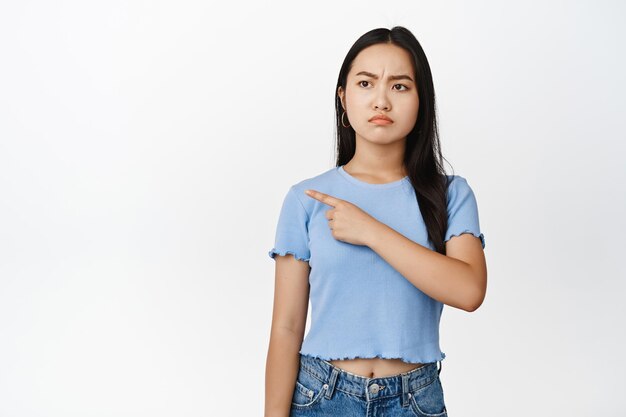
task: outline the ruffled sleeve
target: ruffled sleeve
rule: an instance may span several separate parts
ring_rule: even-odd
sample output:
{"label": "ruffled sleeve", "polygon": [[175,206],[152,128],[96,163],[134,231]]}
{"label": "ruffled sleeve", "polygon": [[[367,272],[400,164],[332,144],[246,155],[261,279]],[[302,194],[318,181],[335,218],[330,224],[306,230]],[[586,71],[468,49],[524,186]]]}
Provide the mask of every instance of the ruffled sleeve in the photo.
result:
{"label": "ruffled sleeve", "polygon": [[448,192],[448,203],[447,207],[448,217],[448,225],[445,237],[444,242],[448,241],[451,237],[466,233],[470,233],[480,238],[483,249],[485,248],[485,241],[484,236],[480,229],[478,209],[477,202],[474,194],[466,179],[460,176],[455,175],[449,185]]}
{"label": "ruffled sleeve", "polygon": [[309,217],[297,194],[299,191],[292,185],[284,198],[280,212],[276,230],[274,246],[268,253],[270,257],[274,259],[275,255],[281,255],[292,254],[296,259],[304,261],[309,261],[310,257],[308,233],[308,227]]}

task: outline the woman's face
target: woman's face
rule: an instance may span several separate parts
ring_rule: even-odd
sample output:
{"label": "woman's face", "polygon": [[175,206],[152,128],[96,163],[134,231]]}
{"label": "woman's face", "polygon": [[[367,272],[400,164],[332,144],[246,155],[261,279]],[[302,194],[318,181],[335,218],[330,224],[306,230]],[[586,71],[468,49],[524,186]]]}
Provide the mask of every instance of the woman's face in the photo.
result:
{"label": "woman's face", "polygon": [[[356,57],[347,78],[345,91],[339,86],[338,93],[346,114],[343,118],[343,124],[349,123],[361,139],[378,144],[386,144],[400,140],[404,140],[416,123],[419,103],[411,55],[403,48],[390,44],[375,44],[364,49]],[[388,117],[394,122],[387,124],[378,124],[369,120],[380,113]]]}

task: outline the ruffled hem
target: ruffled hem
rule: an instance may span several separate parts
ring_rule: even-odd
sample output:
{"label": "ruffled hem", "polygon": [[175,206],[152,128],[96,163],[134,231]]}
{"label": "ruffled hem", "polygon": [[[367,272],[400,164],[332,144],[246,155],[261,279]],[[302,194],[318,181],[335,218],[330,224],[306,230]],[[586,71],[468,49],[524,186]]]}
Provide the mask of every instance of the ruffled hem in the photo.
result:
{"label": "ruffled hem", "polygon": [[408,363],[430,363],[439,361],[443,361],[446,357],[446,353],[441,352],[439,356],[435,357],[422,356],[404,355],[398,354],[396,355],[380,353],[370,353],[372,354],[362,353],[342,356],[340,355],[328,355],[308,353],[302,351],[298,352],[302,355],[314,357],[328,361],[337,360],[350,360],[359,358],[366,359],[378,358],[385,359],[398,359]]}
{"label": "ruffled hem", "polygon": [[479,233],[468,230],[464,230],[464,231],[454,234],[450,235],[444,242],[444,243],[447,241],[452,237],[458,236],[462,234],[469,233],[479,238],[481,242],[483,249],[485,248],[485,242],[484,235],[483,233],[477,234]]}
{"label": "ruffled hem", "polygon": [[287,250],[283,251],[277,250],[275,247],[268,252],[269,257],[273,259],[275,255],[283,256],[289,254],[293,255],[297,260],[306,261],[308,262],[310,258],[308,257],[304,257],[296,253],[297,252]]}

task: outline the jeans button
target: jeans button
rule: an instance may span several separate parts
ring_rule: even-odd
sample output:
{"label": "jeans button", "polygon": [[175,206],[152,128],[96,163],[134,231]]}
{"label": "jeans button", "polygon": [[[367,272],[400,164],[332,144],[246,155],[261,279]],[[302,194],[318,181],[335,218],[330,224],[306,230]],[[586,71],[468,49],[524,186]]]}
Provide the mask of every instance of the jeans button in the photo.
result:
{"label": "jeans button", "polygon": [[378,384],[375,383],[370,386],[370,393],[374,394],[378,392],[380,388]]}

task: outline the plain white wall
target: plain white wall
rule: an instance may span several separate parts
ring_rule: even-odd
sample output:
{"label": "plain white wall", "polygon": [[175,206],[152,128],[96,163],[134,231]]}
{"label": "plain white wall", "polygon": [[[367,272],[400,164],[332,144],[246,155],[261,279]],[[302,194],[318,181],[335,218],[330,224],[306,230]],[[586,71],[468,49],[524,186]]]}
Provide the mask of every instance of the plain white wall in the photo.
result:
{"label": "plain white wall", "polygon": [[444,307],[440,343],[446,355],[441,376],[448,409],[453,416],[615,415],[626,406],[621,390],[626,364],[624,278],[626,96],[623,17],[626,7],[619,1],[429,2],[411,0],[385,3],[366,1],[321,3],[271,2],[20,1],[0,4],[0,416],[235,416],[263,414],[264,376],[272,309],[274,262],[268,256],[282,199],[291,184],[331,168],[334,160],[333,99],[338,70],[350,46],[362,34],[376,27],[407,26],[422,43],[434,74],[443,152],[457,174],[466,177],[477,195],[490,281],[485,302],[474,314]]}

